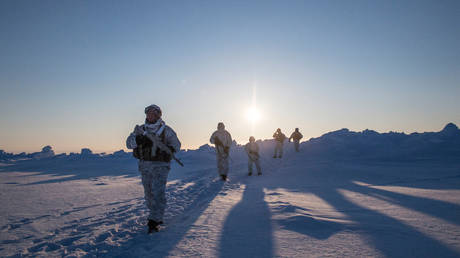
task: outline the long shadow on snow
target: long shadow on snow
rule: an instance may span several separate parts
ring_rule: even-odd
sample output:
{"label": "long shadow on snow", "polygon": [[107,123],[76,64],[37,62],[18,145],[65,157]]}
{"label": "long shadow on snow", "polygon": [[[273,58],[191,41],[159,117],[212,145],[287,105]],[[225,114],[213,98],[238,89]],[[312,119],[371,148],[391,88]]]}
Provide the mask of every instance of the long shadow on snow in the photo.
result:
{"label": "long shadow on snow", "polygon": [[[115,208],[103,215],[96,218],[90,217],[70,221],[64,226],[55,230],[55,235],[66,235],[66,237],[56,242],[55,237],[47,237],[34,240],[35,245],[27,249],[31,253],[39,252],[43,250],[47,251],[54,251],[63,246],[67,252],[72,252],[78,249],[85,250],[89,256],[126,257],[130,257],[139,250],[130,249],[144,247],[149,249],[148,252],[154,253],[156,257],[162,257],[167,255],[183,237],[187,233],[188,229],[180,229],[173,232],[173,237],[168,237],[167,242],[162,238],[166,232],[162,232],[157,235],[147,236],[145,229],[145,225],[140,225],[138,219],[144,219],[147,212],[143,197],[123,201],[108,203],[112,205],[124,204],[120,207]],[[183,223],[183,219],[190,223],[185,224],[191,226],[212,200],[219,192],[223,185],[221,181],[214,181],[205,187],[199,184],[180,190],[177,192],[171,189],[181,185],[186,185],[193,182],[206,181],[206,176],[212,169],[205,169],[198,175],[192,176],[182,180],[181,184],[175,184],[167,187],[167,197],[169,202],[171,198],[183,197],[180,199],[191,198],[194,200],[186,209],[179,214],[171,214],[170,207],[167,207],[166,213],[173,217],[166,218],[166,223],[171,225],[173,231],[175,223]],[[115,247],[104,241],[108,238],[117,241],[121,239],[129,239],[119,247]],[[88,237],[94,238],[92,245],[86,242],[77,245],[73,242]],[[106,228],[106,233],[98,235],[92,235],[101,226]],[[196,196],[189,196],[195,192],[194,187],[201,187],[202,191]],[[115,224],[121,224],[118,229],[110,228]],[[136,227],[138,231],[133,232]],[[65,254],[63,249],[61,255]],[[193,174],[194,170],[189,173]]]}
{"label": "long shadow on snow", "polygon": [[[48,252],[63,248],[59,251],[63,256],[67,252],[72,252],[78,249],[85,250],[89,255],[100,256],[105,254],[111,256],[119,250],[112,245],[108,244],[105,240],[109,238],[114,242],[125,239],[130,239],[122,245],[123,249],[147,238],[143,233],[140,237],[139,231],[132,231],[136,228],[145,232],[145,226],[138,223],[140,218],[143,222],[147,210],[145,206],[143,197],[140,197],[132,199],[108,203],[107,205],[123,205],[114,208],[96,217],[91,217],[81,218],[67,222],[66,225],[56,229],[52,235],[42,238],[33,239],[35,245],[27,249],[31,253],[35,253],[44,250]],[[187,177],[179,183],[175,183],[168,185],[166,194],[169,201],[179,196],[181,200],[188,201],[185,199],[197,197],[192,195],[194,186],[183,188],[180,186],[207,180],[202,175],[208,173],[209,169],[205,169],[198,175]],[[80,207],[61,213],[60,216],[66,216],[73,212],[82,210],[84,208],[94,207],[99,205],[92,205],[94,206]],[[93,243],[84,242],[80,244],[75,244],[75,240],[84,239],[89,240],[89,236]],[[100,227],[104,227],[104,233],[98,235],[94,235]],[[171,218],[171,212],[168,206],[166,211]],[[181,188],[178,191],[172,190],[177,187]],[[197,171],[189,171],[192,175]],[[57,242],[56,237],[61,238],[65,236]],[[121,256],[128,256],[131,254],[127,253]],[[118,224],[117,228],[113,227]]]}
{"label": "long shadow on snow", "polygon": [[327,239],[345,228],[344,225],[335,222],[318,220],[313,218],[309,216],[302,215],[292,216],[286,219],[276,221],[283,229],[296,232],[302,234],[318,239],[324,240]]}
{"label": "long shadow on snow", "polygon": [[420,197],[412,196],[386,190],[363,186],[355,184],[354,186],[347,189],[348,190],[358,192],[362,194],[371,196],[412,210],[421,212],[450,222],[454,224],[460,225],[460,206],[456,204],[451,203],[438,200],[431,199]]}
{"label": "long shadow on snow", "polygon": [[[356,226],[350,227],[342,225],[350,230],[357,230],[359,235],[363,235],[368,242],[386,256],[411,257],[459,257],[459,253],[437,240],[396,219],[374,210],[355,204],[343,196],[338,190],[343,189],[357,192],[374,197],[386,196],[383,200],[414,210],[449,221],[458,225],[460,220],[460,206],[451,203],[382,190],[356,185],[356,181],[369,183],[371,185],[378,185],[385,181],[394,181],[401,185],[398,179],[399,174],[392,171],[376,171],[366,169],[357,171],[354,163],[351,169],[346,166],[333,164],[316,164],[308,162],[304,167],[293,167],[282,172],[285,176],[285,180],[267,183],[267,189],[275,189],[282,188],[292,192],[302,192],[314,194],[329,204],[335,209],[345,215],[354,222]],[[299,219],[299,213],[280,224],[287,229],[294,229],[294,222],[309,223],[303,218]],[[425,185],[425,181],[405,179],[410,186],[416,188],[418,182]],[[336,230],[340,230],[341,226],[333,226],[332,233]],[[316,238],[323,239],[318,234]],[[458,189],[458,184],[453,186]],[[392,185],[386,183],[383,185]],[[432,205],[434,207],[426,207]]]}
{"label": "long shadow on snow", "polygon": [[236,205],[232,209],[229,213],[225,221],[220,242],[219,257],[274,257],[273,238],[273,232],[271,222],[271,214],[267,204],[264,200],[264,192],[262,187],[253,185],[246,185],[243,195],[242,200]]}
{"label": "long shadow on snow", "polygon": [[[33,182],[24,185],[31,185],[53,183],[75,180],[96,178],[102,176],[126,176],[131,177],[138,176],[137,167],[137,161],[133,158],[94,158],[82,159],[60,158],[52,157],[54,158],[24,160],[18,161],[11,165],[1,167],[0,172],[36,172],[40,175],[64,176],[60,178]],[[33,174],[29,176],[35,176],[38,174]]]}
{"label": "long shadow on snow", "polygon": [[[107,255],[107,257],[132,257],[132,248],[138,249],[143,248],[143,252],[148,253],[156,257],[166,257],[176,246],[183,238],[205,210],[207,209],[209,205],[220,192],[225,183],[219,180],[215,179],[210,181],[209,184],[205,185],[197,195],[193,197],[193,202],[186,207],[182,212],[165,223],[171,226],[167,226],[166,231],[148,236],[143,228],[141,232],[136,233],[133,237],[118,248],[113,248]],[[216,178],[215,169],[205,169],[201,176]],[[183,183],[193,182],[193,180],[198,178],[193,177]]]}
{"label": "long shadow on snow", "polygon": [[357,223],[357,228],[367,241],[383,253],[388,257],[458,257],[459,253],[446,246],[442,243],[418,231],[412,227],[384,214],[355,204],[347,199],[335,189],[328,191],[315,192],[316,195],[334,207],[338,208],[347,207],[341,211],[345,214],[352,220]]}
{"label": "long shadow on snow", "polygon": [[[219,257],[274,257],[274,246],[272,220],[272,215],[265,198],[264,187],[258,184],[251,183],[251,180],[260,180],[272,173],[276,173],[279,168],[285,163],[289,161],[294,152],[292,148],[285,150],[283,159],[275,159],[271,158],[273,154],[273,148],[266,148],[261,151],[261,156],[262,176],[247,177],[247,156],[242,157],[244,161],[235,169],[238,174],[232,178],[232,183],[242,184],[246,186],[241,201],[234,206],[230,211],[225,220],[219,244]],[[287,223],[285,226],[290,227]]]}

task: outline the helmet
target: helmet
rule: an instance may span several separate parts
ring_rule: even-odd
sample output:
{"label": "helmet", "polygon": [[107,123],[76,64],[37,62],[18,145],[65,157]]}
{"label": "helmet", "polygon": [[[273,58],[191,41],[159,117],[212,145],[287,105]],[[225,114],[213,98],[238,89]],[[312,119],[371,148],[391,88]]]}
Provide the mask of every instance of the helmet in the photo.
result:
{"label": "helmet", "polygon": [[157,112],[161,117],[162,112],[160,107],[154,104],[147,106],[144,111],[146,115],[149,112],[153,111]]}

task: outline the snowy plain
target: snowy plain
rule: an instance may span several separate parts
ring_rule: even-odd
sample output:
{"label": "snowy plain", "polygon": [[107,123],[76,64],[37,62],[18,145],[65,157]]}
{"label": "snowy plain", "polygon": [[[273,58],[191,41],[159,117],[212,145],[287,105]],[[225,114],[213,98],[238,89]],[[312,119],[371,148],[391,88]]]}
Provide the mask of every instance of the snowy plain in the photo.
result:
{"label": "snowy plain", "polygon": [[[330,144],[330,138],[308,140],[302,144],[300,153],[295,152],[291,143],[285,143],[285,156],[281,159],[272,159],[273,141],[260,142],[263,176],[247,176],[247,159],[240,145],[232,149],[229,182],[218,181],[214,150],[208,146],[179,154],[185,164],[183,168],[173,164],[168,180],[167,195],[168,205],[165,216],[165,225],[160,232],[146,235],[146,210],[143,199],[143,191],[135,159],[128,155],[114,156],[85,155],[8,161],[0,163],[0,257],[243,257],[460,257],[460,158],[456,157],[409,159],[363,159],[349,158],[339,159],[335,156],[314,156],[310,150],[315,148],[313,144],[318,141],[323,145]],[[342,132],[333,135],[337,141],[332,146],[343,140]]]}

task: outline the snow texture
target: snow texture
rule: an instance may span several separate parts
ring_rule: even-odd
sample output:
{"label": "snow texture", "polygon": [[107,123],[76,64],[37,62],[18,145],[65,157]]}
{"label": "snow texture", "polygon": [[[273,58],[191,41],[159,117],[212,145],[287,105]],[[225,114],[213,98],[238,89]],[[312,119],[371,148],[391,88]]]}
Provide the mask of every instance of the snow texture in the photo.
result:
{"label": "snow texture", "polygon": [[51,148],[45,147],[41,152],[29,154],[14,154],[0,151],[0,257],[192,257],[196,256],[213,257],[360,257],[365,256],[388,257],[460,257],[460,130],[452,123],[439,132],[406,134],[400,133],[381,134],[373,131],[351,132],[345,129],[329,133],[302,143],[300,153],[295,153],[293,143],[285,143],[285,156],[281,159],[273,159],[274,142],[270,140],[259,141],[263,176],[247,176],[247,158],[242,146],[235,145],[230,154],[231,164],[228,182],[219,181],[216,169],[215,150],[207,144],[196,150],[182,151],[178,155],[185,164],[185,168],[173,163],[168,179],[165,224],[159,233],[146,235],[147,210],[144,204],[142,187],[135,159],[128,153],[121,151],[110,154],[95,154],[84,148],[80,154],[54,155]]}

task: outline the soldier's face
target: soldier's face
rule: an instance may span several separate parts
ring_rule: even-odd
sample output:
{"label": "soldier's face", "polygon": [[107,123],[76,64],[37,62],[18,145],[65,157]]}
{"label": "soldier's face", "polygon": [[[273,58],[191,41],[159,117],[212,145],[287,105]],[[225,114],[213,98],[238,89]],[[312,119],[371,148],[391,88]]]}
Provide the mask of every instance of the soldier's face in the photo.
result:
{"label": "soldier's face", "polygon": [[148,112],[147,112],[146,116],[146,120],[150,123],[155,123],[160,117],[160,115],[155,111],[150,111]]}

